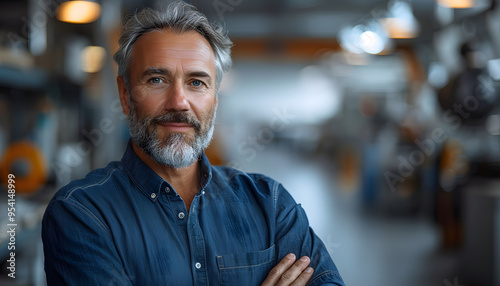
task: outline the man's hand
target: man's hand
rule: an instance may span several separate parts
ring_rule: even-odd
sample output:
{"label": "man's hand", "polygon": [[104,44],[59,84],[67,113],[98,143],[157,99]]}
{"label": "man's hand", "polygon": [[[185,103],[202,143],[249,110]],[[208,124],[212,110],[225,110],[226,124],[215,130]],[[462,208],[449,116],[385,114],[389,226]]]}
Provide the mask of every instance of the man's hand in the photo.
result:
{"label": "man's hand", "polygon": [[295,262],[296,257],[292,252],[283,258],[269,273],[267,277],[261,286],[288,285],[306,285],[306,284],[312,276],[314,270],[310,267],[308,267],[310,260],[308,256],[304,256]]}

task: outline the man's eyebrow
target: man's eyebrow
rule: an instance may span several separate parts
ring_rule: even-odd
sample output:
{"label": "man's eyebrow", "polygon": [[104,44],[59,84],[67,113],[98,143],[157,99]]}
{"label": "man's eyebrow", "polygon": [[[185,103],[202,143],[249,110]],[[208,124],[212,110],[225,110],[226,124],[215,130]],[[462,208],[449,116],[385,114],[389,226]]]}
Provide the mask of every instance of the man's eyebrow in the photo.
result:
{"label": "man's eyebrow", "polygon": [[206,73],[208,72],[202,71],[192,71],[194,72],[189,72],[187,75],[190,77],[200,77],[211,78],[210,74]]}
{"label": "man's eyebrow", "polygon": [[154,74],[169,75],[171,75],[171,73],[169,70],[162,68],[148,67],[143,73],[143,74],[141,75],[146,76]]}

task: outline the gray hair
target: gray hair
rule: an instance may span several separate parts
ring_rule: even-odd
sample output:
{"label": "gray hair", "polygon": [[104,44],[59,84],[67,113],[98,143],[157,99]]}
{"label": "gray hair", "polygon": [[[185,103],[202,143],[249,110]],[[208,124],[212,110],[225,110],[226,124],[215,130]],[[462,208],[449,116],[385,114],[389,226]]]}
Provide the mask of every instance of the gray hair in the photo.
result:
{"label": "gray hair", "polygon": [[128,18],[123,26],[119,42],[119,48],[113,57],[118,65],[118,74],[124,78],[127,89],[129,89],[129,76],[128,72],[132,49],[134,44],[139,37],[149,32],[168,28],[176,32],[181,33],[195,31],[201,34],[209,43],[215,54],[216,82],[216,89],[218,89],[224,73],[231,67],[232,62],[230,52],[232,42],[223,31],[222,27],[210,24],[206,16],[197,10],[196,7],[181,1],[172,2],[165,10],[154,10],[150,8],[146,8]]}

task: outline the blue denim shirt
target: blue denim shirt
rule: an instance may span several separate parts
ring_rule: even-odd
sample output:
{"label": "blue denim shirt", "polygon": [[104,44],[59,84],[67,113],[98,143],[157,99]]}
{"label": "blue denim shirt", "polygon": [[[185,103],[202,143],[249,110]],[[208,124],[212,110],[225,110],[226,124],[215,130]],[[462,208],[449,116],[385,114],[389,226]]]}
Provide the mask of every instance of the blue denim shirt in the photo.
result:
{"label": "blue denim shirt", "polygon": [[316,270],[308,285],[345,285],[324,245],[309,226],[305,212],[279,183],[263,175],[245,173],[231,168],[211,166],[205,155],[200,160],[202,177],[200,190],[195,196],[188,213],[183,201],[170,184],[155,173],[135,154],[130,142],[121,162],[111,162],[107,167],[93,171],[83,179],[71,183],[57,192],[47,207],[42,224],[42,235],[45,257],[45,269],[49,285],[260,285],[270,271],[287,253],[294,252],[298,258],[304,255],[311,257],[311,266]]}

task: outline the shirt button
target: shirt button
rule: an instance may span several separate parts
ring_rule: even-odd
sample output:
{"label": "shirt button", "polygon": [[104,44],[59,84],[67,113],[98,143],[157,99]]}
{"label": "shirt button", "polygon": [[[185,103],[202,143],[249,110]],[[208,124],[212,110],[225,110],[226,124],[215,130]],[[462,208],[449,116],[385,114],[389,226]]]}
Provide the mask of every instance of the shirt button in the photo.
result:
{"label": "shirt button", "polygon": [[179,219],[183,219],[185,216],[184,212],[179,212],[178,217]]}
{"label": "shirt button", "polygon": [[166,187],[165,190],[166,193],[170,193],[170,188],[168,187]]}
{"label": "shirt button", "polygon": [[152,193],[151,195],[151,199],[152,197],[153,199],[156,198],[156,193]]}
{"label": "shirt button", "polygon": [[198,270],[199,269],[201,268],[201,263],[197,262],[196,261],[195,266]]}
{"label": "shirt button", "polygon": [[205,191],[202,191],[201,194],[204,195],[205,193]]}

